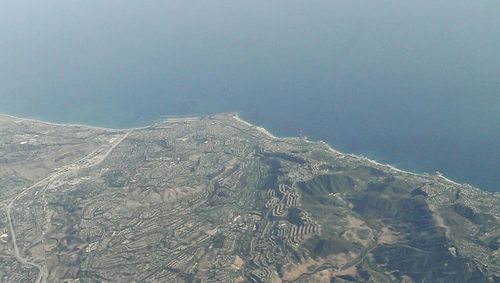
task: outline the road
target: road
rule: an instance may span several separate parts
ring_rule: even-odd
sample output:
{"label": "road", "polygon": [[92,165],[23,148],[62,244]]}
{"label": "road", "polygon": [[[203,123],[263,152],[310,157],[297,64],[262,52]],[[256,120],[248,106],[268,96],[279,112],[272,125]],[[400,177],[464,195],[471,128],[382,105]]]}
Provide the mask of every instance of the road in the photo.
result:
{"label": "road", "polygon": [[121,137],[113,142],[113,144],[104,152],[105,148],[100,147],[84,157],[72,163],[56,169],[54,173],[25,189],[13,198],[9,203],[6,208],[7,221],[8,221],[10,233],[14,249],[14,257],[21,263],[38,269],[38,275],[35,282],[39,283],[43,283],[47,282],[48,272],[47,266],[43,266],[34,262],[30,261],[26,258],[22,257],[20,253],[17,241],[16,233],[11,215],[11,211],[14,205],[15,201],[25,194],[29,191],[45,183],[49,183],[54,180],[60,177],[81,169],[83,166],[88,167],[92,167],[100,164],[112,153],[114,149],[128,137],[133,130],[130,130]]}
{"label": "road", "polygon": [[26,258],[21,257],[20,255],[15,232],[12,222],[10,212],[12,205],[12,201],[7,208],[7,219],[9,223],[9,227],[11,234],[11,238],[13,243],[14,249],[15,254],[14,255],[17,260],[23,264],[26,265],[32,266],[38,269],[39,273],[37,278],[35,282],[39,283],[44,282],[46,282],[46,280],[48,273],[47,268],[33,262],[29,262]]}

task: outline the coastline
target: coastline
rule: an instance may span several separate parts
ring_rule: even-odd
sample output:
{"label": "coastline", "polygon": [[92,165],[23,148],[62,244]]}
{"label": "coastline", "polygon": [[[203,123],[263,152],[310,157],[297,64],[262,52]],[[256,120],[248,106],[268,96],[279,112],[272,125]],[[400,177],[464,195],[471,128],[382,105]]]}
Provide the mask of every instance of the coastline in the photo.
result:
{"label": "coastline", "polygon": [[[172,119],[184,119],[184,117],[155,120],[155,122],[147,123],[149,124],[144,126],[121,128],[117,128],[98,126],[84,124],[74,123],[55,122],[51,122],[35,118],[30,118],[20,117],[8,114],[0,113],[0,117],[5,117],[14,120],[15,123],[19,123],[25,121],[47,125],[52,126],[60,126],[77,127],[86,128],[105,131],[118,132],[124,132],[133,130],[137,130],[146,129],[154,125],[159,121],[169,121]],[[193,115],[191,118],[195,118]],[[189,117],[185,117],[186,119]]]}
{"label": "coastline", "polygon": [[[417,177],[423,177],[431,174],[427,173],[417,173],[400,169],[392,165],[378,162],[378,161],[362,156],[350,153],[341,152],[335,149],[328,143],[322,140],[316,141],[311,141],[306,138],[303,140],[309,143],[319,143],[326,147],[327,150],[332,152],[341,156],[347,156],[356,158],[360,158],[369,163],[380,167],[384,167],[392,171],[403,174],[406,174]],[[242,123],[257,130],[270,138],[275,139],[279,139],[296,138],[298,137],[278,137],[272,134],[266,129],[262,127],[254,125],[240,118],[239,113],[234,113],[233,118]],[[489,192],[464,183],[459,183],[450,179],[446,177],[442,174],[438,174],[437,177],[450,184],[456,186],[467,186],[471,188],[486,192]]]}
{"label": "coastline", "polygon": [[[54,126],[59,126],[80,127],[105,131],[122,132],[134,130],[147,129],[147,128],[162,122],[179,122],[187,120],[196,119],[202,117],[213,116],[211,115],[177,115],[164,116],[164,118],[160,118],[148,125],[140,127],[125,128],[121,129],[103,127],[74,123],[63,123],[49,122],[33,118],[25,118],[7,114],[0,113],[0,117],[4,117],[15,120],[15,122],[21,122],[25,121]],[[417,177],[431,176],[429,173],[416,173],[400,169],[392,165],[382,163],[364,156],[348,153],[341,152],[335,149],[329,144],[326,142],[321,140],[317,141],[312,141],[305,138],[300,138],[307,143],[318,143],[324,146],[329,151],[343,157],[348,156],[354,158],[360,158],[367,162],[380,167],[384,167],[392,171]],[[274,140],[295,139],[300,137],[277,137],[263,127],[255,125],[241,118],[238,112],[224,112],[215,114],[226,115],[243,124],[256,130],[266,136]],[[465,183],[461,184],[446,177],[442,174],[438,174],[437,177],[450,184],[456,186],[464,186],[484,192],[491,193],[500,193],[498,192],[493,192],[481,189]]]}
{"label": "coastline", "polygon": [[279,138],[275,136],[268,131],[264,128],[256,125],[254,125],[240,118],[239,113],[236,112],[231,115],[234,119],[250,127],[254,128],[258,131],[269,137],[273,139],[279,139]]}
{"label": "coastline", "polygon": [[34,118],[27,118],[15,116],[13,115],[0,113],[0,117],[4,117],[8,118],[13,119],[15,123],[19,123],[25,121],[42,124],[52,126],[59,126],[80,127],[93,129],[111,131],[125,131],[130,129],[123,129],[111,128],[95,126],[82,124],[74,123],[64,123],[50,122]]}

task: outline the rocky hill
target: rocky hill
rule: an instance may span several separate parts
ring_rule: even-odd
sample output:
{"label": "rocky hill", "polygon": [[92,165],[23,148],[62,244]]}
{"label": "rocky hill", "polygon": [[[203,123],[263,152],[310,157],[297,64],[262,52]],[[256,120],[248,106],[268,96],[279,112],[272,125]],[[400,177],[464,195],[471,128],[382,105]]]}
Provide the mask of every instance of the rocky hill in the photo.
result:
{"label": "rocky hill", "polygon": [[337,152],[324,143],[297,138],[277,138],[230,113],[203,117],[168,119],[143,128],[116,130],[74,125],[61,125],[0,115],[0,278],[1,282],[500,282],[500,196],[450,181],[439,174],[416,174],[399,170],[358,156]]}

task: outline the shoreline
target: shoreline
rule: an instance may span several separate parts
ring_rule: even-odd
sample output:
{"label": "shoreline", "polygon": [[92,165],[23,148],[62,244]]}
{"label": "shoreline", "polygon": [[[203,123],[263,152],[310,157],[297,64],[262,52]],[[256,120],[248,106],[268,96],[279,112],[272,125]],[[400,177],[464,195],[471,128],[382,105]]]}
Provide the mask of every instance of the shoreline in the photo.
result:
{"label": "shoreline", "polygon": [[112,128],[103,127],[74,123],[65,123],[51,122],[38,119],[34,118],[28,118],[20,117],[8,114],[0,113],[0,117],[5,117],[14,120],[15,123],[17,123],[25,121],[42,124],[52,126],[61,126],[78,127],[110,131],[125,131],[130,129],[128,128],[124,129]]}
{"label": "shoreline", "polygon": [[[351,153],[347,153],[341,152],[335,149],[329,144],[323,140],[315,141],[308,140],[307,138],[295,137],[277,137],[263,127],[255,125],[241,118],[238,112],[223,112],[210,115],[170,115],[161,117],[148,125],[140,127],[124,128],[123,129],[102,127],[75,123],[64,123],[50,122],[33,118],[25,118],[7,114],[0,113],[0,117],[4,117],[15,120],[14,122],[20,122],[25,121],[53,126],[59,126],[80,127],[105,131],[120,132],[135,130],[145,129],[162,122],[175,122],[192,119],[198,119],[201,117],[207,117],[215,115],[226,115],[239,122],[258,131],[268,137],[275,140],[294,139],[301,139],[308,143],[317,143],[322,145],[329,151],[339,155],[362,159],[367,162],[380,167],[384,167],[392,171],[417,177],[434,176],[428,173],[417,173],[400,169],[392,165],[382,163],[364,156]],[[467,187],[489,193],[500,193],[495,191],[484,190],[465,183],[459,183],[448,178],[441,173],[435,176],[446,182],[456,186],[467,186]]]}
{"label": "shoreline", "polygon": [[[408,171],[401,169],[389,164],[381,163],[377,161],[361,155],[357,155],[352,153],[347,153],[341,152],[335,149],[329,144],[323,140],[315,141],[310,140],[306,138],[302,138],[305,142],[310,143],[318,143],[326,147],[327,150],[332,152],[341,156],[347,156],[355,158],[359,158],[369,163],[380,167],[384,167],[392,171],[402,174],[407,174],[415,177],[419,177],[423,178],[432,176],[440,179],[452,185],[461,187],[465,186],[482,192],[493,193],[495,194],[500,192],[484,190],[473,186],[469,184],[465,183],[459,183],[448,178],[442,173],[437,174],[433,175],[427,172],[419,173]],[[295,139],[300,137],[278,137],[272,134],[266,129],[263,127],[252,124],[249,122],[242,119],[237,112],[231,116],[236,120],[248,126],[253,128],[267,136],[272,139],[276,139],[277,140],[290,138]]]}
{"label": "shoreline", "polygon": [[[263,127],[255,125],[254,125],[240,118],[239,113],[236,112],[231,115],[234,119],[250,127],[254,128],[258,131],[269,137],[273,139],[279,139],[279,138],[270,133],[268,130]],[[282,137],[285,138],[287,137]]]}
{"label": "shoreline", "polygon": [[145,129],[163,121],[170,121],[175,119],[179,120],[183,119],[196,118],[196,116],[184,116],[174,117],[174,116],[164,119],[160,118],[150,122],[147,125],[134,127],[118,128],[99,126],[90,125],[86,124],[73,123],[57,122],[53,122],[42,120],[37,118],[23,117],[16,116],[9,114],[0,113],[0,118],[5,117],[14,121],[14,123],[17,123],[25,121],[47,125],[52,126],[57,126],[78,127],[98,130],[116,132],[124,132],[134,130],[138,130]]}

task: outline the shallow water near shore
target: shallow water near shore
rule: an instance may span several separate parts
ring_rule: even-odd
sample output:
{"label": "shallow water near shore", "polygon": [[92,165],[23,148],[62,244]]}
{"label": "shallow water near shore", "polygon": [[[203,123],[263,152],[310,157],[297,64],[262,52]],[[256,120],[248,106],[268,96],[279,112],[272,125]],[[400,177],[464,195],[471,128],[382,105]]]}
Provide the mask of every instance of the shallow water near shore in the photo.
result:
{"label": "shallow water near shore", "polygon": [[68,122],[122,128],[144,125],[165,115],[201,115],[220,112],[238,111],[243,119],[264,127],[277,136],[307,136],[312,140],[324,140],[340,151],[356,153],[412,171],[427,172],[441,171],[448,177],[459,182],[466,182],[483,189],[500,191],[500,55],[500,32],[499,3],[495,1],[471,2],[459,1],[425,2],[377,1],[262,1],[242,2],[225,0],[208,3],[174,0],[167,3],[136,3],[132,1],[108,1],[104,2],[92,1],[55,1],[48,5],[33,1],[2,4],[0,32],[2,51],[0,55],[0,112],[58,122]]}

